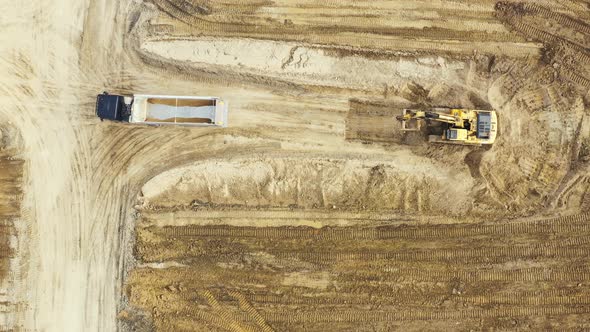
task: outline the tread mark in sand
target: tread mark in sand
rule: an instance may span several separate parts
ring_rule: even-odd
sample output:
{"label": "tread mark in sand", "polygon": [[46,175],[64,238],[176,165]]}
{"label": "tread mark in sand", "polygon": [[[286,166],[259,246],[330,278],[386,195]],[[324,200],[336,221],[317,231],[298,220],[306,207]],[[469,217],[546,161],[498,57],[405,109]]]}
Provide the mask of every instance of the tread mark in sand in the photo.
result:
{"label": "tread mark in sand", "polygon": [[222,226],[186,226],[155,228],[149,228],[151,232],[173,237],[226,237],[275,238],[310,239],[341,241],[339,240],[361,240],[407,238],[415,239],[420,238],[463,237],[485,235],[508,235],[526,233],[538,233],[542,234],[555,233],[590,232],[590,213],[585,213],[536,221],[514,222],[502,224],[456,225],[438,225],[426,227],[406,226],[383,226],[371,228],[326,227],[318,229],[309,227],[244,227]]}
{"label": "tread mark in sand", "polygon": [[539,307],[503,307],[501,306],[488,309],[444,311],[413,310],[399,311],[361,311],[343,310],[333,311],[329,314],[321,311],[305,311],[265,310],[263,314],[270,322],[286,322],[291,323],[304,322],[308,323],[327,322],[372,322],[376,321],[389,322],[404,320],[436,320],[469,319],[504,317],[535,316],[554,316],[559,315],[582,314],[590,312],[590,307],[584,306],[561,306]]}

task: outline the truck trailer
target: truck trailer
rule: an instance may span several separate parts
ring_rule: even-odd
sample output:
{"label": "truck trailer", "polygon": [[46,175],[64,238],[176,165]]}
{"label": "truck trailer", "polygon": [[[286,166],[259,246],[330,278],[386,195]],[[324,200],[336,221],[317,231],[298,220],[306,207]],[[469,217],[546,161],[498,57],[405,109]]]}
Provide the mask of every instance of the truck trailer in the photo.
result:
{"label": "truck trailer", "polygon": [[227,127],[228,110],[227,103],[218,97],[194,96],[156,95],[139,94],[131,96],[116,95],[105,93],[97,95],[96,106],[96,115],[102,120],[106,119],[114,121],[153,125],[211,126],[220,127]]}

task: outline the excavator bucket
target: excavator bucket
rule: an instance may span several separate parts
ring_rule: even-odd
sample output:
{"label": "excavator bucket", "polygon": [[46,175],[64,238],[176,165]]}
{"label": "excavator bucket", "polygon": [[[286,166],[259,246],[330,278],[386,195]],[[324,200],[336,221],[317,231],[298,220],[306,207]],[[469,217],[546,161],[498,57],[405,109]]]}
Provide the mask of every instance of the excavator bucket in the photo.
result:
{"label": "excavator bucket", "polygon": [[403,131],[419,131],[421,126],[421,122],[415,119],[413,116],[416,113],[412,110],[408,109],[404,109],[402,113],[402,115],[396,117],[397,120],[401,122],[402,130]]}

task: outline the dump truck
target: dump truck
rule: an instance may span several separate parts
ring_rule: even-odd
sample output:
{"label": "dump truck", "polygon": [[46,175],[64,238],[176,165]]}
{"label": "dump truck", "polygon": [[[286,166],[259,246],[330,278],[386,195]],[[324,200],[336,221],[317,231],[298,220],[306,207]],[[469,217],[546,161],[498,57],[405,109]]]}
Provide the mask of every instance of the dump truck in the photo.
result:
{"label": "dump truck", "polygon": [[401,115],[397,116],[397,120],[401,122],[402,127],[402,131],[421,131],[423,122],[429,125],[436,122],[442,126],[442,135],[429,135],[429,142],[466,145],[489,145],[494,143],[497,133],[497,115],[495,111],[447,108],[433,108],[425,110],[404,109]]}
{"label": "dump truck", "polygon": [[205,126],[227,127],[228,109],[227,103],[218,97],[190,96],[158,95],[139,94],[131,96],[115,95],[105,92],[97,96],[96,105],[96,115],[102,120],[106,119],[114,121],[153,125],[157,126],[162,125]]}

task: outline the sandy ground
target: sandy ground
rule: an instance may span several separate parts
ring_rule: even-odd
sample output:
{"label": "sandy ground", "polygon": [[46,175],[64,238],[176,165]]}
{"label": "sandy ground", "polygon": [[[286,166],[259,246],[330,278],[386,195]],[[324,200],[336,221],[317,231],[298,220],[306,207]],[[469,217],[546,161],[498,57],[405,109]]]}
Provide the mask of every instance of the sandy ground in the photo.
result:
{"label": "sandy ground", "polygon": [[[208,218],[218,224],[284,225],[290,223],[310,226],[371,224],[400,219],[421,223],[468,223],[545,214],[572,214],[590,208],[588,185],[589,128],[587,103],[590,73],[588,56],[587,1],[538,1],[543,7],[497,7],[495,1],[340,1],[229,1],[221,3],[192,1],[40,1],[33,3],[4,2],[0,16],[3,41],[0,45],[0,113],[2,128],[17,133],[15,155],[24,161],[21,210],[14,222],[18,240],[12,240],[14,289],[9,312],[2,317],[0,328],[40,331],[115,331],[123,321],[149,328],[160,309],[142,307],[141,286],[132,301],[123,291],[127,274],[137,266],[133,285],[152,280],[149,273],[165,273],[176,279],[177,260],[154,260],[133,256],[134,228],[138,215],[154,206],[152,227],[209,224]],[[115,93],[145,93],[222,96],[230,102],[230,129],[153,128],[97,121],[94,115],[94,96],[105,89]],[[435,148],[389,133],[385,118],[392,118],[404,104],[442,104],[470,107],[491,106],[501,114],[501,136],[492,149],[478,152],[456,147]],[[291,271],[282,282],[285,287],[327,287],[330,276],[341,272],[327,267],[305,277],[305,272]],[[558,243],[543,253],[576,257],[580,253]],[[286,216],[263,213],[271,209],[310,209],[309,213]],[[327,323],[313,314],[308,322],[300,314],[286,324]],[[258,322],[258,329],[270,329],[284,311],[269,312],[270,323]],[[210,204],[213,215],[206,217],[186,212]],[[181,323],[180,327],[191,329],[215,317]],[[263,211],[247,218],[235,205]],[[231,293],[233,301],[252,312],[240,294]],[[583,315],[571,320],[574,327],[586,312],[563,311],[563,315]],[[217,307],[216,301],[205,292],[203,305]],[[339,213],[329,222],[313,214]],[[239,320],[233,325],[213,325],[231,330],[243,328]],[[531,241],[513,241],[534,247],[542,235]],[[291,260],[299,257],[285,247],[283,254]],[[268,250],[269,244],[255,244],[252,250]],[[387,321],[397,317],[386,313],[379,317]],[[543,315],[525,308],[520,314]],[[171,240],[173,245],[184,246],[187,242]]]}
{"label": "sandy ground", "polygon": [[91,103],[80,96],[101,86],[100,82],[85,76],[81,68],[83,36],[89,7],[87,2],[55,3],[48,1],[27,4],[6,2],[2,6],[3,43],[1,47],[2,97],[1,113],[3,126],[17,130],[22,137],[21,154],[25,162],[24,198],[22,204],[22,218],[19,222],[19,253],[22,259],[17,274],[24,276],[18,286],[15,302],[22,303],[15,315],[13,327],[26,330],[47,331],[115,330],[114,319],[117,301],[114,296],[117,270],[114,250],[117,246],[116,223],[104,222],[109,211],[103,211],[104,215],[93,213],[93,192],[90,182],[94,175],[90,168],[92,149],[88,146],[94,125],[85,124],[84,116],[92,113]]}

